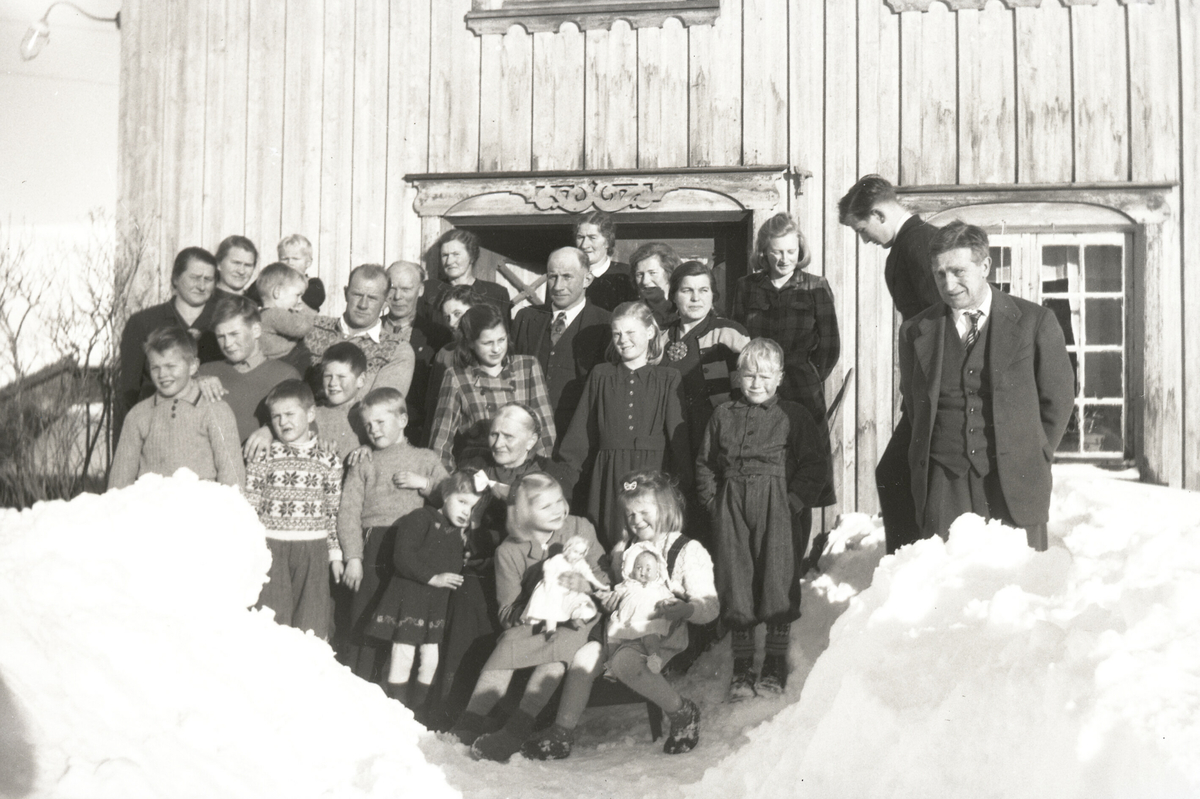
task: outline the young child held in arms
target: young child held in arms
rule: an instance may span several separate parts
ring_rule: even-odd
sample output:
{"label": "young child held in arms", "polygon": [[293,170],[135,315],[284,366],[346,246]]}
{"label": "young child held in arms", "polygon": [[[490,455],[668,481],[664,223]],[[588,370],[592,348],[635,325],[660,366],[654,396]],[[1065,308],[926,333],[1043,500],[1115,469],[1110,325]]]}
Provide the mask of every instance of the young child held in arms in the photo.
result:
{"label": "young child held in arms", "polygon": [[632,648],[647,657],[646,664],[649,671],[655,674],[661,673],[663,663],[660,651],[663,639],[670,633],[671,622],[659,616],[657,610],[660,602],[673,602],[676,598],[665,583],[666,566],[658,552],[649,544],[640,542],[629,547],[623,557],[623,579],[604,603],[612,609],[607,632],[610,644],[620,642],[612,652],[611,658],[624,648]]}
{"label": "young child held in arms", "polygon": [[[351,606],[348,658],[351,669],[363,679],[372,679],[376,663],[376,647],[364,635],[364,629],[391,576],[391,547],[384,546],[388,530],[396,520],[420,508],[447,474],[437,454],[430,450],[412,446],[404,436],[408,415],[404,397],[397,389],[386,387],[373,390],[360,403],[359,412],[373,449],[369,457],[360,457],[347,471],[338,516],[338,536],[345,561],[343,582],[354,594]],[[353,348],[361,359],[362,354],[353,344],[341,343],[330,348],[329,353],[344,346]]]}
{"label": "young child held in arms", "polygon": [[199,388],[192,379],[198,367],[197,344],[184,328],[164,327],[150,333],[145,346],[150,374],[157,394],[138,403],[127,415],[113,460],[108,485],[110,489],[127,487],[143,474],[153,473],[168,476],[186,466],[201,478],[231,485],[241,485],[245,478],[237,425],[231,408],[223,401],[210,401],[202,398]]}
{"label": "young child held in arms", "polygon": [[303,374],[309,366],[310,353],[302,340],[312,329],[317,314],[300,300],[308,284],[307,278],[298,271],[282,263],[273,263],[263,269],[256,282],[262,304],[260,345],[266,357],[282,360],[291,365]]}
{"label": "young child held in arms", "polygon": [[570,589],[563,585],[560,578],[569,571],[581,575],[594,589],[607,590],[606,586],[597,579],[586,560],[590,542],[579,536],[573,536],[564,543],[562,552],[547,559],[543,566],[542,578],[533,590],[522,618],[523,623],[544,624],[543,632],[548,637],[554,633],[557,624],[577,620],[585,623],[596,617],[598,611],[592,599],[586,594]]}
{"label": "young child held in arms", "polygon": [[359,347],[350,342],[340,342],[329,347],[322,355],[320,366],[322,389],[322,400],[316,411],[316,424],[320,440],[332,446],[345,464],[349,455],[361,446],[370,443],[370,439],[362,425],[361,418],[356,412],[357,402],[366,380],[367,362],[365,355]]}
{"label": "young child held in arms", "polygon": [[[393,558],[394,572],[367,631],[369,635],[392,642],[392,653],[388,679],[388,694],[416,711],[422,709],[438,668],[440,644],[444,637],[450,593],[462,585],[465,545],[474,521],[473,516],[483,492],[476,490],[473,473],[457,470],[438,486],[443,508],[423,507],[397,520]],[[418,647],[420,656],[415,683],[409,681]]]}
{"label": "young child held in arms", "polygon": [[[775,396],[783,376],[784,354],[779,344],[761,337],[750,342],[738,357],[738,378],[743,397],[719,405],[709,421],[696,462],[697,488],[700,499],[714,519],[716,579],[723,621],[731,631],[734,665],[729,697],[733,702],[759,694],[780,694],[785,690],[788,673],[787,657],[791,623],[800,617],[800,565],[807,543],[806,510],[819,501],[826,482],[826,465],[819,428],[805,407]],[[765,653],[760,677],[754,673],[754,627],[766,623]]]}
{"label": "young child held in arms", "polygon": [[260,595],[258,606],[272,608],[279,623],[311,631],[321,639],[329,640],[332,605],[326,563],[332,569],[335,580],[341,578],[343,563],[335,529],[342,483],[342,466],[336,455],[319,447],[311,429],[315,414],[315,401],[310,388],[302,380],[288,379],[275,386],[265,399],[275,440],[271,444],[265,457],[247,464],[246,497],[264,525],[272,559],[267,582]]}

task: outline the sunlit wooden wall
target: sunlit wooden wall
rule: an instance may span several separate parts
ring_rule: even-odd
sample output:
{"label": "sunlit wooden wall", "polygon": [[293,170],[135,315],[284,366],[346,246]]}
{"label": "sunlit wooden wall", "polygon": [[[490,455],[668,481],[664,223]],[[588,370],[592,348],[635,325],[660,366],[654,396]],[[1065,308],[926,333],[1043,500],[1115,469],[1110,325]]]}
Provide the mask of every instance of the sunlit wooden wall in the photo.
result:
{"label": "sunlit wooden wall", "polygon": [[813,269],[829,278],[837,297],[844,347],[832,392],[850,366],[856,371],[835,429],[839,491],[844,509],[875,510],[873,468],[893,426],[895,320],[882,276],[883,252],[860,244],[836,219],[836,201],[861,173],[878,172],[901,184],[1009,184],[1178,181],[1169,233],[1146,263],[1144,307],[1155,328],[1147,334],[1145,450],[1151,479],[1200,489],[1200,279],[1182,265],[1199,240],[1196,126],[1200,116],[1200,11],[1195,0],[1063,6],[1058,0],[1013,10],[994,0],[981,10],[892,13],[882,0],[723,0],[716,25],[635,29],[620,20],[609,30],[542,32],[476,36],[463,23],[471,0],[127,0],[123,9],[121,194],[124,218],[144,226],[164,274],[173,252],[191,243],[213,247],[227,233],[246,233],[268,251],[281,235],[301,231],[314,242],[319,270],[340,310],[340,287],[353,264],[418,257],[422,241],[406,173],[790,164],[813,173],[801,196],[790,201],[815,253]]}

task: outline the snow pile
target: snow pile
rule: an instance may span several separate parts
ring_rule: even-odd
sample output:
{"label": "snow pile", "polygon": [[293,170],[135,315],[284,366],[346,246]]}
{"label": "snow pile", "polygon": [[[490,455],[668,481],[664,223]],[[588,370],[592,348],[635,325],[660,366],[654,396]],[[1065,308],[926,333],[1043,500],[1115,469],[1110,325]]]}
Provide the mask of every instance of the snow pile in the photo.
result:
{"label": "snow pile", "polygon": [[789,795],[799,793],[815,796],[1181,797],[1200,795],[1200,617],[1200,496],[1098,477],[1096,470],[1057,470],[1051,551],[1036,554],[1025,546],[1024,534],[968,515],[955,523],[949,543],[926,540],[882,560],[870,587],[855,598],[832,630],[829,646],[809,675],[800,700],[748,734],[750,743],[707,771],[687,796]]}
{"label": "snow pile", "polygon": [[[0,511],[0,676],[18,710],[17,719],[0,709],[0,737],[9,756],[33,749],[37,794],[66,797],[280,797],[397,795],[417,781],[428,797],[455,796],[439,770],[425,763],[416,742],[424,731],[404,708],[336,663],[326,643],[274,623],[269,612],[247,612],[263,584],[270,557],[258,519],[234,489],[206,483],[183,471],[174,478],[146,477],[126,490],[39,505],[25,512]],[[25,764],[11,762],[0,768],[0,793],[20,788]]]}

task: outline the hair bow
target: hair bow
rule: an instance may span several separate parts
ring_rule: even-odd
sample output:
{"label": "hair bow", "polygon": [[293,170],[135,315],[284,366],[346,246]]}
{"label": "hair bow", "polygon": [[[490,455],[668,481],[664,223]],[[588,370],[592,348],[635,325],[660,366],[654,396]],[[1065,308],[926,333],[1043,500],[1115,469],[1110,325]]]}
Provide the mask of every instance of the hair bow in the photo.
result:
{"label": "hair bow", "polygon": [[637,480],[632,481],[624,482],[623,486],[625,491],[633,491],[637,489],[638,485]]}

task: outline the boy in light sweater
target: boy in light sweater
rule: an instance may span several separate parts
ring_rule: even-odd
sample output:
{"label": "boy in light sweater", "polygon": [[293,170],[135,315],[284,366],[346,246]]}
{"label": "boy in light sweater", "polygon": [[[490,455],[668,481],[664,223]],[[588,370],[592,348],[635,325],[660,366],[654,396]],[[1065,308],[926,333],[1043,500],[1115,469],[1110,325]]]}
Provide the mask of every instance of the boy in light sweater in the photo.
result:
{"label": "boy in light sweater", "polygon": [[338,518],[338,536],[345,559],[344,584],[354,592],[346,658],[351,669],[363,679],[372,679],[380,652],[362,633],[391,577],[392,542],[384,540],[395,521],[421,506],[447,474],[436,452],[411,445],[403,435],[409,420],[404,396],[393,387],[374,389],[360,403],[360,414],[373,450],[350,466],[345,481]]}
{"label": "boy in light sweater", "polygon": [[231,485],[242,485],[245,476],[236,421],[229,405],[222,400],[210,401],[203,398],[193,378],[198,368],[197,345],[191,335],[182,327],[163,327],[152,332],[144,345],[151,377],[156,389],[155,395],[138,403],[126,417],[110,472],[108,489],[122,488],[134,483],[141,475],[151,473],[169,476],[182,467],[187,467],[201,478]]}
{"label": "boy in light sweater", "polygon": [[326,563],[337,581],[342,576],[343,560],[335,531],[343,473],[338,456],[319,447],[311,429],[315,416],[315,401],[311,390],[302,380],[290,379],[277,384],[266,397],[274,438],[265,457],[247,464],[246,497],[265,527],[272,562],[257,606],[274,609],[277,622],[310,631],[325,641],[330,637],[332,604]]}

